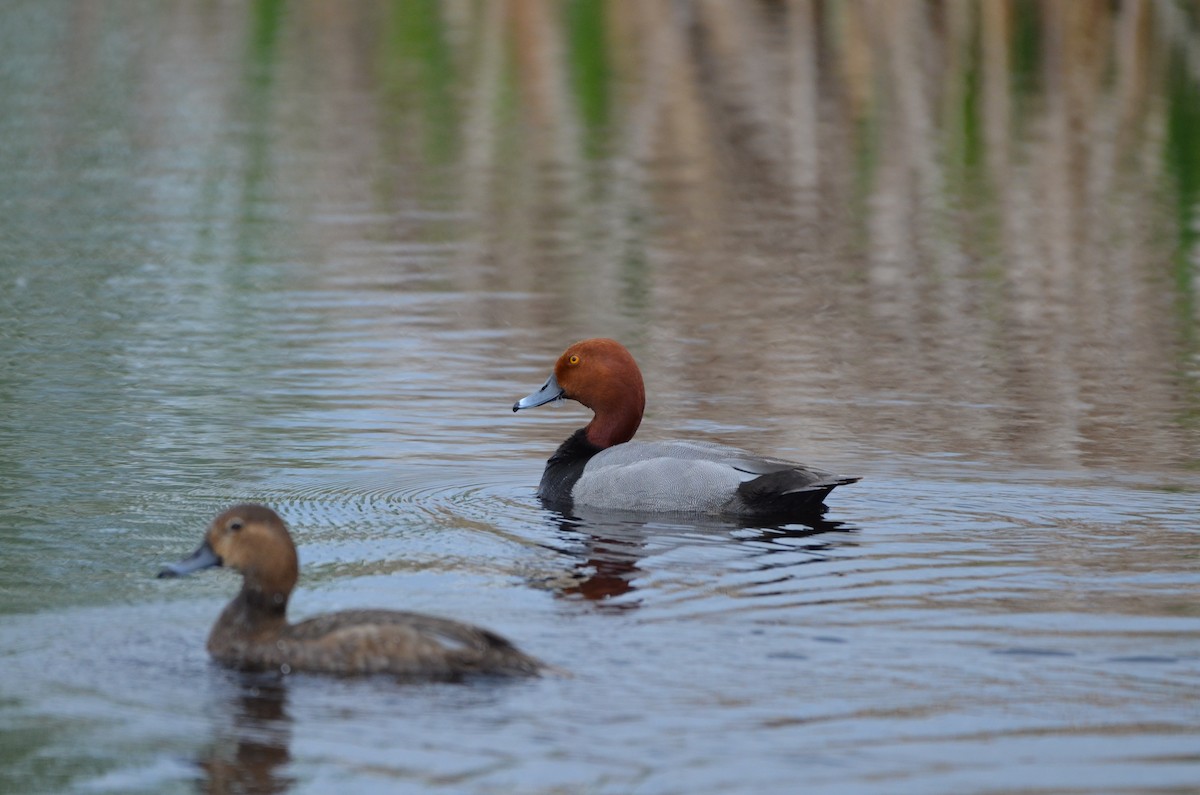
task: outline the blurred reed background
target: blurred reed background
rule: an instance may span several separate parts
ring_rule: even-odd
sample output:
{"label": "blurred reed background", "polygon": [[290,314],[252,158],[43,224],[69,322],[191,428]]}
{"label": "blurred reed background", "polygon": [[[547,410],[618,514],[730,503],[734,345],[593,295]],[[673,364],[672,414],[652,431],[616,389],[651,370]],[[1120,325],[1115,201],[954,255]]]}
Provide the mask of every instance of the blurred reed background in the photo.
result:
{"label": "blurred reed background", "polygon": [[[488,328],[513,325],[503,296],[529,292],[545,298],[517,321],[556,339],[602,330],[634,344],[647,364],[674,379],[658,388],[671,397],[759,387],[778,369],[807,372],[798,399],[836,400],[822,415],[849,429],[868,404],[884,424],[904,425],[895,446],[920,451],[931,433],[946,450],[1002,450],[1037,466],[1193,467],[1197,459],[1196,203],[1200,186],[1200,5],[1175,1],[992,0],[988,2],[537,0],[292,3],[264,0],[255,3],[63,4],[60,24],[43,25],[44,3],[24,3],[7,36],[41,36],[43,47],[11,68],[0,117],[46,116],[38,135],[8,139],[7,234],[11,247],[59,240],[63,260],[79,256],[55,231],[76,219],[134,255],[236,263],[282,252],[339,266],[296,274],[315,290],[331,288],[357,260],[378,261],[389,244],[409,287],[478,293],[473,320]],[[147,238],[119,220],[169,214],[205,222],[204,234]],[[47,214],[45,182],[70,175],[80,195]],[[114,168],[148,178],[114,181]],[[401,260],[421,245],[416,266]]]}

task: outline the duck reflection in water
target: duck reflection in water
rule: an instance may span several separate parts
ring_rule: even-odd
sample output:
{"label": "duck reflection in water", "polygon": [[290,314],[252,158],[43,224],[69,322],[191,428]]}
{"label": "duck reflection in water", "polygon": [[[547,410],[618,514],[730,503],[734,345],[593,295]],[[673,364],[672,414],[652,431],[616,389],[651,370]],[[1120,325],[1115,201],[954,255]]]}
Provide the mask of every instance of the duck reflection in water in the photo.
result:
{"label": "duck reflection in water", "polygon": [[[637,580],[647,574],[640,564],[646,557],[672,549],[708,544],[722,538],[740,544],[754,544],[760,570],[777,572],[779,562],[768,559],[778,553],[804,551],[804,563],[816,563],[829,559],[832,551],[852,545],[851,535],[857,529],[840,521],[829,521],[816,517],[801,522],[773,525],[757,525],[708,517],[686,516],[671,522],[660,516],[651,521],[632,518],[626,513],[576,510],[571,516],[555,512],[561,538],[573,547],[570,553],[578,558],[578,562],[551,585],[560,597],[584,599],[605,610],[624,611],[640,607]],[[797,544],[796,539],[809,539],[814,541]],[[788,566],[801,565],[793,560]]]}
{"label": "duck reflection in water", "polygon": [[202,775],[198,788],[201,792],[219,795],[230,793],[250,793],[256,795],[267,795],[289,791],[296,781],[286,774],[286,765],[290,762],[291,720],[286,708],[286,689],[283,681],[260,675],[237,674],[233,677],[238,690],[228,698],[228,725],[220,725],[210,746],[197,762]]}

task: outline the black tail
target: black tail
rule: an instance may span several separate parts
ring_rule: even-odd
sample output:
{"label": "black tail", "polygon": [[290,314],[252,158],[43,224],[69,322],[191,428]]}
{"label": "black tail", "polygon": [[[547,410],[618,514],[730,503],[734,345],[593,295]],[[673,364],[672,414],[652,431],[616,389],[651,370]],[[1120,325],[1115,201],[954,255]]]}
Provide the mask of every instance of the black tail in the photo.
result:
{"label": "black tail", "polygon": [[743,483],[738,490],[738,495],[748,512],[761,517],[784,518],[800,518],[822,514],[826,509],[824,501],[831,491],[838,486],[856,482],[861,478],[835,476],[802,469],[792,469],[767,474]]}

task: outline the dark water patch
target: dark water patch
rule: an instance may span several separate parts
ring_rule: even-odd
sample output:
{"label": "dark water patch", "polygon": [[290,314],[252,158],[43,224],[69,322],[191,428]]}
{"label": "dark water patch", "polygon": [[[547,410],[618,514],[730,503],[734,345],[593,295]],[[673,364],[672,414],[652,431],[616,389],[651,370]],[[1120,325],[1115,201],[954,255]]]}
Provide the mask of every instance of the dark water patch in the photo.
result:
{"label": "dark water patch", "polygon": [[1019,657],[1066,657],[1075,656],[1070,652],[1060,651],[1051,649],[1031,647],[1015,647],[1011,648],[993,650],[994,654],[1018,656]]}
{"label": "dark water patch", "polygon": [[1167,656],[1145,655],[1130,655],[1132,656],[1111,657],[1110,661],[1119,663],[1140,664],[1172,664],[1180,662],[1178,658]]}

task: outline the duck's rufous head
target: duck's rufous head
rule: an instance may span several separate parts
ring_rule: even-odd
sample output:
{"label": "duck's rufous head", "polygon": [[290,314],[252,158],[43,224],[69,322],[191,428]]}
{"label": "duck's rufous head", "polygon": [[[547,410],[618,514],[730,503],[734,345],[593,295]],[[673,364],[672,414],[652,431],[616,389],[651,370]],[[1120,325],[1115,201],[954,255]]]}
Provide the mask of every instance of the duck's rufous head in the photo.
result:
{"label": "duck's rufous head", "polygon": [[513,411],[530,408],[564,398],[574,400],[592,409],[595,414],[586,431],[588,439],[594,445],[605,448],[628,441],[634,436],[642,418],[645,402],[645,389],[640,371],[632,356],[624,346],[614,340],[603,338],[593,338],[574,343],[557,360],[553,373],[540,390],[514,403]]}

